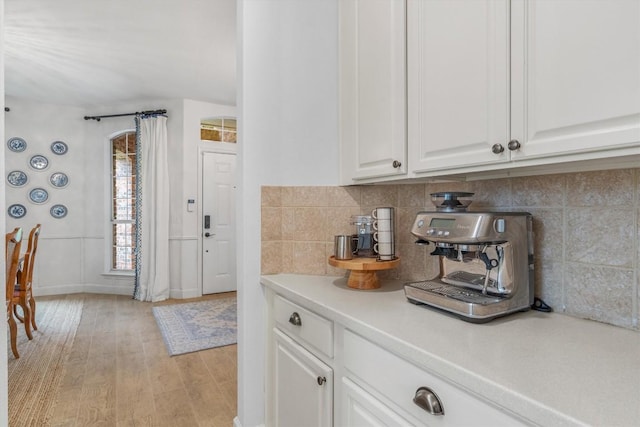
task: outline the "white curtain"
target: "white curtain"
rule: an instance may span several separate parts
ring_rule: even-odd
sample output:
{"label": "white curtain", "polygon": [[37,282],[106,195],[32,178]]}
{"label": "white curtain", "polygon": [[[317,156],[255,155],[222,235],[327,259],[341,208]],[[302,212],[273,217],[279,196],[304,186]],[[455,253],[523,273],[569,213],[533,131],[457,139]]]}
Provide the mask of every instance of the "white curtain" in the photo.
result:
{"label": "white curtain", "polygon": [[170,284],[169,257],[169,182],[167,150],[167,117],[159,115],[141,116],[136,118],[138,131],[137,168],[137,228],[136,279],[134,298],[141,301],[161,301],[169,298]]}

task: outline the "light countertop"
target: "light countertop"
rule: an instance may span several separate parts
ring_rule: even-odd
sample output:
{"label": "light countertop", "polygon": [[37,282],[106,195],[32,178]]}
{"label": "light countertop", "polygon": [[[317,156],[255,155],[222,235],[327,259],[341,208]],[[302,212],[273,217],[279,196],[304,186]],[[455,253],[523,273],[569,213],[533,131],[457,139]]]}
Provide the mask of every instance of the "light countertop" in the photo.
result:
{"label": "light countertop", "polygon": [[407,303],[400,281],[384,281],[380,289],[369,291],[354,290],[346,286],[346,279],[341,277],[281,274],[262,276],[262,284],[293,301],[305,305],[317,313],[334,320],[412,362],[447,379],[455,385],[492,401],[540,425],[640,426],[640,333],[613,326],[553,313],[528,312],[515,314],[483,324],[473,324],[425,307]]}

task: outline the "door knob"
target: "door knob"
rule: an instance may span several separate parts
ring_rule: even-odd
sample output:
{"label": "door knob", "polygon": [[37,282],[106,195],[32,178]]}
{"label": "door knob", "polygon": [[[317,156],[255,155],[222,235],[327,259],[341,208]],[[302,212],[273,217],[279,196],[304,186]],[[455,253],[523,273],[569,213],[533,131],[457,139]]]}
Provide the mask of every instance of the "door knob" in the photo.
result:
{"label": "door knob", "polygon": [[290,317],[288,322],[295,326],[301,326],[302,324],[300,315],[296,312],[293,312]]}
{"label": "door knob", "polygon": [[394,160],[392,164],[393,168],[400,168],[402,164],[400,161],[396,160]]}
{"label": "door knob", "polygon": [[497,143],[492,146],[492,152],[495,154],[499,154],[503,152],[504,151],[504,147],[500,144]]}
{"label": "door knob", "polygon": [[514,151],[519,149],[521,146],[521,145],[518,140],[510,140],[508,144],[508,148],[510,151]]}
{"label": "door knob", "polygon": [[206,237],[207,237],[207,238],[211,236],[211,233],[207,232],[203,235]]}

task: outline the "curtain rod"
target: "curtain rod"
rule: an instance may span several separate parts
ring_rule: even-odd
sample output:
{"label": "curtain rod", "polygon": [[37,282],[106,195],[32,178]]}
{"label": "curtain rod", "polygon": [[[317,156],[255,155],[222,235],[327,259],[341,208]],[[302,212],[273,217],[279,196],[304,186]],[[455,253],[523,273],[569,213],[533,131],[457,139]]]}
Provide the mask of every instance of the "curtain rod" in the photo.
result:
{"label": "curtain rod", "polygon": [[139,115],[166,114],[167,110],[165,109],[160,109],[156,110],[151,110],[139,112],[108,115],[94,116],[84,116],[84,120],[94,120],[99,121],[103,118],[108,118],[128,116]]}

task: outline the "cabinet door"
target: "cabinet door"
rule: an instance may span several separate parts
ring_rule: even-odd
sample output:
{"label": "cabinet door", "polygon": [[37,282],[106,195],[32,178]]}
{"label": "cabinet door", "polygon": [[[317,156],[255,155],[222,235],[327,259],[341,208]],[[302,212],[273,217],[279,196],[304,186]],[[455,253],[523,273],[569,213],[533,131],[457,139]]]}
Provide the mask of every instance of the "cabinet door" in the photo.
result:
{"label": "cabinet door", "polygon": [[345,427],[357,427],[410,426],[414,425],[393,411],[377,399],[347,378],[342,377],[342,397],[343,395],[341,423]]}
{"label": "cabinet door", "polygon": [[297,427],[332,426],[333,392],[333,374],[332,369],[295,342],[278,330],[273,329],[275,344],[274,348],[275,416],[275,425],[279,427]]}
{"label": "cabinet door", "polygon": [[514,160],[584,153],[616,148],[632,148],[640,143],[640,2],[636,0],[619,0],[611,1],[589,0],[579,1],[571,0],[533,1],[513,0],[512,46],[513,78],[512,133],[521,143],[521,148],[511,154]]}
{"label": "cabinet door", "polygon": [[[508,0],[408,0],[408,138],[410,169],[415,172],[446,170],[458,167],[489,164],[510,161],[507,146],[509,139],[509,32],[510,21]],[[492,147],[498,143],[505,150],[494,154]]]}
{"label": "cabinet door", "polygon": [[343,183],[349,184],[362,179],[406,174],[406,109],[405,0],[341,0],[339,4],[340,10],[340,99],[341,179]]}

